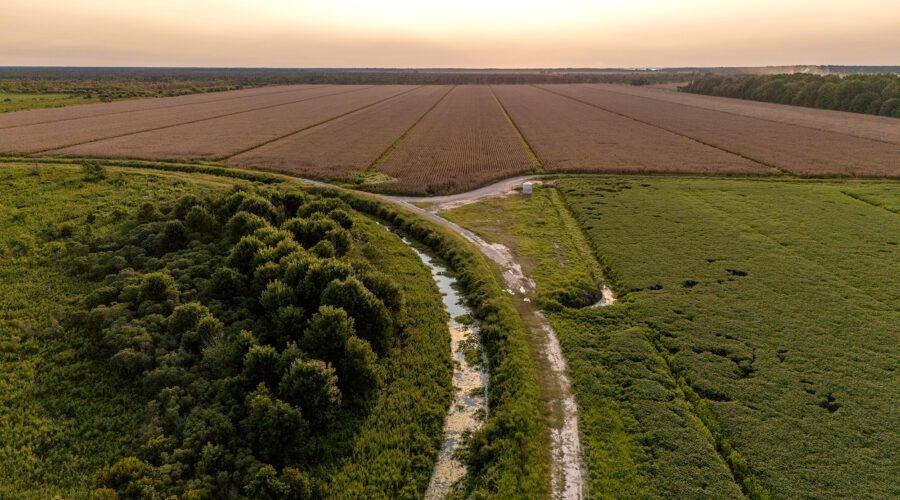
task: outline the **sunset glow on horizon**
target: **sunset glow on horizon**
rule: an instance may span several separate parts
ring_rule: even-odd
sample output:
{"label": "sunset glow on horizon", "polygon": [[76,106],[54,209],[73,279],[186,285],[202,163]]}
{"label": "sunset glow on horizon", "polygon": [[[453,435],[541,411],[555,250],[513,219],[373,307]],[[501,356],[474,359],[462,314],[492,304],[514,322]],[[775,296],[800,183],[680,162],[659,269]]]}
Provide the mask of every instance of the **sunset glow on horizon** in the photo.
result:
{"label": "sunset glow on horizon", "polygon": [[860,0],[855,2],[824,0],[734,2],[642,0],[493,1],[459,0],[449,3],[343,0],[327,2],[288,0],[189,0],[181,1],[143,0],[62,2],[58,0],[0,0],[0,66],[31,65],[91,66],[416,67],[623,67],[746,66],[807,64],[900,65],[900,3],[894,0]]}

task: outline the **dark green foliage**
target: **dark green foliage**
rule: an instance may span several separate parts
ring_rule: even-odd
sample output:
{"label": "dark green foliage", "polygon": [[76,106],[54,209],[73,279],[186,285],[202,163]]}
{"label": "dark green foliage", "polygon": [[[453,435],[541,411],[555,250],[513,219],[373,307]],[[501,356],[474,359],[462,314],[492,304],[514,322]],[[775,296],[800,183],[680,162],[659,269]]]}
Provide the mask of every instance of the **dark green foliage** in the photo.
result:
{"label": "dark green foliage", "polygon": [[246,440],[256,456],[264,463],[280,468],[286,463],[295,463],[301,460],[310,431],[309,424],[302,414],[300,409],[278,399],[274,399],[266,388],[261,387],[246,397],[246,416],[241,423],[241,427],[246,433]]}
{"label": "dark green foliage", "polygon": [[344,256],[352,249],[352,235],[348,230],[340,228],[329,230],[324,236],[334,249],[333,253],[337,256]]}
{"label": "dark green foliage", "polygon": [[188,229],[195,232],[204,233],[212,232],[218,225],[214,217],[209,213],[205,207],[201,206],[193,206],[190,209],[184,219]]}
{"label": "dark green foliage", "polygon": [[227,221],[226,230],[233,241],[238,241],[244,236],[252,234],[259,229],[268,226],[268,223],[260,216],[247,212],[238,212]]}
{"label": "dark green foliage", "polygon": [[778,75],[726,77],[718,76],[706,76],[691,82],[680,89],[687,92],[828,109],[870,114],[900,118],[900,75],[883,74],[877,75],[822,76],[810,74],[782,74]]}
{"label": "dark green foliage", "polygon": [[137,219],[141,222],[152,222],[162,218],[162,214],[155,203],[148,201],[141,204],[137,213]]}
{"label": "dark green foliage", "polygon": [[139,299],[143,301],[160,303],[173,300],[178,297],[178,291],[172,276],[164,272],[153,272],[143,276],[140,283],[139,294]]}
{"label": "dark green foliage", "polygon": [[353,225],[353,221],[350,215],[346,210],[341,208],[336,209],[332,210],[328,213],[328,217],[337,222],[342,228],[347,229],[351,229]]}
{"label": "dark green foliage", "polygon": [[351,277],[344,280],[336,280],[331,282],[322,293],[322,303],[343,309],[354,319],[357,334],[371,344],[376,352],[384,354],[390,345],[393,327],[391,316],[384,304],[373,294],[355,277]]}
{"label": "dark green foliage", "polygon": [[[536,379],[521,318],[509,300],[490,264],[478,253],[451,233],[400,210],[369,198],[343,196],[343,200],[356,210],[374,215],[390,223],[429,247],[447,262],[455,273],[480,324],[481,339],[487,355],[491,386],[489,393],[490,413],[483,427],[470,437],[462,457],[469,467],[465,490],[477,497],[503,497],[536,498],[548,495],[549,468],[543,445],[546,430],[540,412]],[[333,197],[334,192],[313,190]]]}
{"label": "dark green foliage", "polygon": [[332,424],[341,404],[341,392],[337,386],[338,379],[334,369],[321,360],[311,360],[295,359],[284,374],[278,386],[278,392],[283,399],[301,408],[309,421],[318,429],[326,428]]}
{"label": "dark green foliage", "polygon": [[302,347],[314,357],[333,363],[341,359],[346,351],[348,341],[355,333],[353,320],[344,309],[326,305],[320,307],[317,313],[313,315],[309,322],[309,326],[303,334]]}
{"label": "dark green foliage", "polygon": [[260,217],[271,223],[277,224],[280,217],[279,212],[269,200],[259,195],[250,195],[243,198],[237,209],[240,212],[246,212]]}
{"label": "dark green foliage", "polygon": [[295,297],[293,290],[281,281],[276,279],[268,283],[260,298],[260,302],[266,310],[273,313],[278,311],[279,309],[289,307],[294,305]]}
{"label": "dark green foliage", "polygon": [[337,359],[337,368],[339,376],[339,384],[343,392],[351,398],[364,401],[368,399],[369,395],[380,385],[383,375],[378,364],[378,358],[368,342],[355,336],[350,336],[347,340],[343,354]]}
{"label": "dark green foliage", "polygon": [[106,179],[107,175],[106,168],[99,163],[92,161],[84,161],[82,164],[82,171],[84,180],[88,182],[98,182]]}
{"label": "dark green foliage", "polygon": [[[242,492],[303,498],[313,495],[317,484],[307,474],[317,463],[344,446],[332,441],[352,435],[354,421],[369,411],[385,377],[377,351],[386,356],[394,341],[396,322],[405,316],[403,292],[384,275],[374,274],[366,260],[347,254],[353,250],[351,231],[313,209],[329,210],[345,204],[336,200],[295,199],[272,192],[234,191],[208,199],[184,195],[166,212],[150,209],[107,239],[95,242],[95,251],[86,257],[85,271],[106,283],[85,300],[84,328],[97,332],[113,369],[142,389],[150,401],[145,432],[149,437],[145,462],[124,462],[97,476],[99,485],[127,495],[139,483],[142,494],[195,496],[202,494],[231,497]],[[292,199],[309,219],[293,218],[285,227],[306,227],[301,233],[273,226],[291,209],[280,204],[280,199]],[[131,242],[142,243],[153,253],[113,250]],[[294,239],[298,233],[316,248],[329,247],[329,252],[310,252]],[[360,276],[372,283],[392,306],[388,307],[355,276]],[[208,232],[222,220],[228,220],[225,233]],[[159,452],[160,438],[169,445]],[[333,241],[342,249],[336,258]],[[305,311],[319,311],[309,319]],[[364,327],[356,332],[353,320]]]}
{"label": "dark green foliage", "polygon": [[281,355],[275,348],[269,345],[256,345],[251,347],[244,358],[244,367],[243,374],[251,384],[263,383],[268,387],[276,387],[282,371],[279,366]]}

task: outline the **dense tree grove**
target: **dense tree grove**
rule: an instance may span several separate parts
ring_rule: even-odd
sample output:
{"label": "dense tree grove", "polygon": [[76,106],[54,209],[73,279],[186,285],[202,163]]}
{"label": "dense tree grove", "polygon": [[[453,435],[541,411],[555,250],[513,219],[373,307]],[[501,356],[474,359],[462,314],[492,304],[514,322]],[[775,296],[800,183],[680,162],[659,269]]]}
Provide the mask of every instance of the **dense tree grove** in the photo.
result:
{"label": "dense tree grove", "polygon": [[686,92],[827,109],[853,112],[892,117],[900,117],[900,75],[883,74],[879,75],[851,75],[843,77],[833,75],[823,76],[807,74],[783,74],[779,75],[726,77],[720,76],[708,76],[694,80],[680,89]]}
{"label": "dense tree grove", "polygon": [[405,308],[402,289],[352,250],[355,241],[353,211],[341,200],[279,190],[233,190],[206,200],[188,194],[171,206],[140,205],[121,231],[87,246],[76,261],[78,270],[104,283],[84,300],[84,308],[71,319],[71,326],[94,338],[101,356],[106,356],[122,377],[140,387],[150,401],[137,452],[97,471],[95,496],[102,498],[128,497],[305,498],[320,496],[321,476],[315,468],[330,451],[347,418],[367,413],[374,392],[385,377],[382,361],[396,343]]}

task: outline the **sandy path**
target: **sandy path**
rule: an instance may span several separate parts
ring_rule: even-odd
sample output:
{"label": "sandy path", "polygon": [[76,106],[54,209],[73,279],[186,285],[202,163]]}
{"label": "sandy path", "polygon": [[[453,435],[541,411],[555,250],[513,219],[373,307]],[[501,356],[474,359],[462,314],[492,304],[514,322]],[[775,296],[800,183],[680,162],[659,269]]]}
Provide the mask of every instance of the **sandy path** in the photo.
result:
{"label": "sandy path", "polygon": [[[472,232],[438,215],[437,211],[511,193],[525,181],[543,177],[536,175],[510,178],[469,192],[439,197],[410,197],[374,195],[398,204],[419,215],[457,233],[470,242],[501,268],[507,289],[531,333],[534,345],[539,351],[539,363],[543,377],[541,391],[549,410],[551,433],[551,497],[555,499],[577,500],[585,497],[586,477],[580,439],[577,405],[566,362],[556,333],[546,316],[527,297],[534,289],[534,281],[523,273],[522,268],[508,248],[499,244],[490,244]],[[318,181],[298,179],[305,183],[334,189],[333,185]],[[429,209],[424,209],[412,203],[430,203]]]}
{"label": "sandy path", "polygon": [[[502,245],[489,243],[470,231],[438,215],[437,211],[495,196],[502,196],[511,192],[523,182],[537,176],[527,176],[508,179],[470,192],[440,197],[385,197],[424,217],[452,230],[469,241],[502,269],[507,290],[513,297],[517,307],[532,335],[535,346],[539,349],[540,363],[544,377],[542,391],[550,411],[552,474],[551,478],[552,498],[565,499],[580,499],[584,497],[586,479],[581,449],[577,405],[566,362],[556,333],[549,321],[528,297],[534,289],[535,282],[523,273],[522,268],[508,248]],[[411,204],[415,202],[433,204],[427,210]]]}

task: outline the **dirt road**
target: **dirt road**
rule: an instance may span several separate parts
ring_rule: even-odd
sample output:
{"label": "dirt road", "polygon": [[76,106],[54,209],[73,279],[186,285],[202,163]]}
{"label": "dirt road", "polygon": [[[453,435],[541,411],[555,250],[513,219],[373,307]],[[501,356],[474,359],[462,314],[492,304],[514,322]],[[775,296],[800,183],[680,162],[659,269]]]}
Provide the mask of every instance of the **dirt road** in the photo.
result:
{"label": "dirt road", "polygon": [[[385,197],[430,220],[452,230],[467,239],[501,268],[508,292],[512,295],[518,309],[530,331],[536,362],[544,376],[541,382],[542,395],[549,408],[552,447],[552,497],[559,499],[580,499],[584,497],[585,475],[581,450],[577,406],[566,362],[557,336],[549,321],[528,298],[535,286],[534,281],[523,273],[522,268],[508,248],[502,245],[489,243],[470,231],[440,216],[437,212],[487,198],[510,194],[526,180],[538,179],[537,175],[511,178],[467,193],[437,197]],[[415,204],[431,203],[427,210]]]}
{"label": "dirt road", "polygon": [[[534,281],[526,275],[510,250],[503,245],[489,243],[472,232],[440,216],[437,212],[492,197],[504,196],[513,192],[529,179],[537,181],[546,176],[534,175],[510,178],[469,192],[437,197],[377,196],[400,205],[417,214],[457,233],[477,247],[481,252],[500,267],[506,286],[530,333],[535,361],[544,377],[540,380],[542,396],[548,409],[552,449],[551,477],[552,499],[576,500],[584,498],[586,479],[581,448],[577,405],[566,362],[556,333],[549,321],[529,297],[535,286]],[[305,179],[301,181],[318,186],[334,188],[330,184]],[[417,205],[428,204],[427,209]]]}

